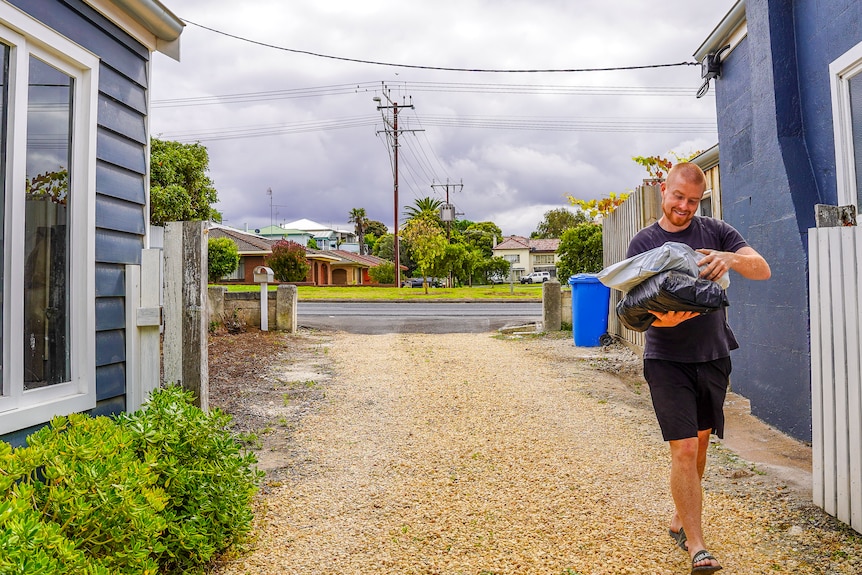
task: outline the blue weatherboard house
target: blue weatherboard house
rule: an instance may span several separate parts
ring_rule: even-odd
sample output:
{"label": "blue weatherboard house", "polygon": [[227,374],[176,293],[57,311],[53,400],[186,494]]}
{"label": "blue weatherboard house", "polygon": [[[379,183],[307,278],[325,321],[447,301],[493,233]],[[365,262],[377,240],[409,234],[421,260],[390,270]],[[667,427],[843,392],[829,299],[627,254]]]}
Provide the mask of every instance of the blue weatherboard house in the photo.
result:
{"label": "blue weatherboard house", "polygon": [[731,286],[730,322],[742,345],[734,355],[733,389],[750,399],[753,414],[799,439],[810,441],[812,412],[809,269],[808,236],[815,223],[815,206],[819,204],[859,206],[862,199],[862,10],[862,2],[850,0],[747,0],[738,2],[694,55],[703,65],[705,85],[716,94],[719,139],[722,217],[738,229],[772,266],[773,276],[769,282],[735,281]]}
{"label": "blue weatherboard house", "polygon": [[141,264],[142,249],[148,247],[149,136],[147,119],[151,56],[157,50],[177,59],[182,22],[156,0],[0,0],[0,133],[0,227],[2,231],[2,281],[0,295],[2,368],[0,372],[0,438],[20,445],[28,433],[60,414],[85,411],[95,415],[115,414],[136,406],[130,405],[132,361],[127,359],[127,341],[135,327],[126,320],[126,264]]}

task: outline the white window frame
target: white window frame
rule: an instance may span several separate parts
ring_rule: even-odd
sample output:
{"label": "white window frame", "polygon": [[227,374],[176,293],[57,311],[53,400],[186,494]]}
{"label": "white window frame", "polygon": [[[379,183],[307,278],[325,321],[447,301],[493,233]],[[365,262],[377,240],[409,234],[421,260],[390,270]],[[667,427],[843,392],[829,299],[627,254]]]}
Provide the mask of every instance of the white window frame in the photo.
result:
{"label": "white window frame", "polygon": [[[92,409],[96,404],[95,333],[95,188],[99,58],[28,15],[5,3],[0,3],[0,40],[10,47],[8,117],[6,151],[7,163],[5,209],[3,312],[3,393],[0,397],[0,435],[48,422],[52,417]],[[23,390],[24,224],[27,136],[27,111],[29,60],[31,54],[74,78],[69,204],[70,237],[69,258],[70,318],[69,348],[71,363],[71,379],[67,382],[27,391]]]}
{"label": "white window frame", "polygon": [[862,43],[855,46],[830,64],[829,69],[832,101],[836,167],[837,198],[839,205],[857,205],[855,157],[854,153],[849,81],[862,72]]}

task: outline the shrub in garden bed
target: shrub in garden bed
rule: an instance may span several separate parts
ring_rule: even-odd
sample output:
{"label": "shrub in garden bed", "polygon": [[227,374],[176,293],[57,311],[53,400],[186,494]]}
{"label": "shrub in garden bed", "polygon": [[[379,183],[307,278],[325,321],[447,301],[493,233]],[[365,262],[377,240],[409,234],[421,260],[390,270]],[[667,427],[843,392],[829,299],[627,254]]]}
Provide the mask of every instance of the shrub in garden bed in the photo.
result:
{"label": "shrub in garden bed", "polygon": [[249,531],[253,516],[251,504],[261,476],[253,454],[244,454],[228,430],[229,417],[216,409],[207,414],[192,404],[192,394],[173,386],[155,391],[145,409],[113,419],[76,414],[55,418],[49,425],[28,437],[27,446],[15,449],[0,441],[0,573],[74,573],[95,574],[180,572],[199,571],[218,554],[228,549]]}

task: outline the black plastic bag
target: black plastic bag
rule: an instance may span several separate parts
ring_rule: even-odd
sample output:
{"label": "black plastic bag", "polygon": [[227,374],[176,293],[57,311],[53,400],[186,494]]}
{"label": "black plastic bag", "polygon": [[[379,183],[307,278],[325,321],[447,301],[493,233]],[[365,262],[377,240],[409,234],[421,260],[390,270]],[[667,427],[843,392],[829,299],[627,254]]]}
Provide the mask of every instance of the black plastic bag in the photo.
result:
{"label": "black plastic bag", "polygon": [[634,287],[617,303],[616,310],[622,324],[632,330],[640,332],[646,331],[656,318],[649,310],[660,312],[677,311],[689,311],[708,313],[728,306],[729,302],[725,292],[719,284],[713,281],[695,277],[676,271],[666,271],[653,276]]}

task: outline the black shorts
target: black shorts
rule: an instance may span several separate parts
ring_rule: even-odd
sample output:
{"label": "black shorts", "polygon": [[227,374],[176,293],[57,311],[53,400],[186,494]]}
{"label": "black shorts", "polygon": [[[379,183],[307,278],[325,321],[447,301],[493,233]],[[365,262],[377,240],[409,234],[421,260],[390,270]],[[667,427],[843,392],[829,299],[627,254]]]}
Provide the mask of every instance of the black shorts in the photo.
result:
{"label": "black shorts", "polygon": [[724,428],[723,406],[728,386],[731,369],[731,359],[727,357],[707,362],[697,363],[684,363],[653,359],[644,359],[644,376],[649,386],[655,412],[665,441],[677,440],[696,437],[699,431],[711,429],[719,438],[723,438]]}

